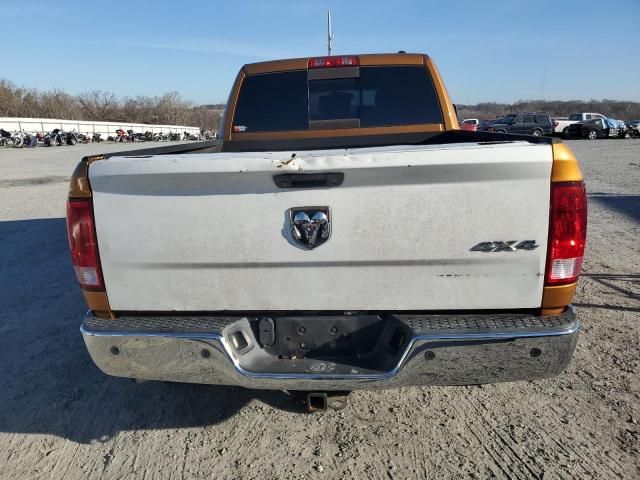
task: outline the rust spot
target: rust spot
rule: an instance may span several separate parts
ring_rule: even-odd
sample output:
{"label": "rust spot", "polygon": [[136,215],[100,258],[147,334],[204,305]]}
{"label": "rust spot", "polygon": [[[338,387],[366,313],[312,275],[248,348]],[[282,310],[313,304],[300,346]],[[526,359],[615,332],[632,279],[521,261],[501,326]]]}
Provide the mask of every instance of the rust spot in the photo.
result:
{"label": "rust spot", "polygon": [[295,159],[296,155],[294,152],[291,156],[291,158],[285,161],[281,161],[277,168],[280,168],[288,165]]}

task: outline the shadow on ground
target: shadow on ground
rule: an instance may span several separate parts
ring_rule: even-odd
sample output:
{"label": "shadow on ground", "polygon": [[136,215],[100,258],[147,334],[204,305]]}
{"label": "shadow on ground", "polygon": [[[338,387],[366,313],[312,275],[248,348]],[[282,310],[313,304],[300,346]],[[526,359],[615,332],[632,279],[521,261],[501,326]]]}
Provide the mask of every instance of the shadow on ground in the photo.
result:
{"label": "shadow on ground", "polygon": [[614,295],[607,295],[606,298],[611,299],[619,296],[633,301],[636,306],[625,305],[605,304],[583,303],[574,303],[579,307],[587,307],[603,309],[636,312],[640,312],[640,282],[640,274],[610,274],[588,273],[583,273],[581,277],[587,278],[598,283],[607,289],[614,293]]}
{"label": "shadow on ground", "polygon": [[640,222],[640,195],[628,194],[619,194],[595,192],[587,194],[590,201],[594,201],[608,208],[626,216],[637,222]]}
{"label": "shadow on ground", "polygon": [[119,431],[145,429],[176,428],[212,425],[224,421],[255,399],[279,409],[299,412],[301,408],[282,392],[254,391],[240,388],[148,382],[138,385],[129,380],[105,376],[94,366],[85,349],[79,330],[85,307],[70,264],[64,218],[0,222],[0,286],[0,337],[2,341],[0,355],[0,432],[9,432],[53,434],[83,443],[110,438]]}
{"label": "shadow on ground", "polygon": [[[0,335],[2,339],[0,353],[0,432],[52,434],[79,442],[103,441],[122,431],[208,426],[223,422],[254,400],[288,411],[300,412],[300,408],[281,392],[255,391],[237,388],[152,382],[137,385],[126,379],[107,377],[94,366],[87,353],[78,330],[85,307],[70,264],[64,218],[0,222]],[[637,281],[639,275],[624,275],[625,279],[593,274],[600,282]],[[636,294],[623,286],[613,285],[628,295]],[[613,306],[592,305],[601,308],[617,308]]]}

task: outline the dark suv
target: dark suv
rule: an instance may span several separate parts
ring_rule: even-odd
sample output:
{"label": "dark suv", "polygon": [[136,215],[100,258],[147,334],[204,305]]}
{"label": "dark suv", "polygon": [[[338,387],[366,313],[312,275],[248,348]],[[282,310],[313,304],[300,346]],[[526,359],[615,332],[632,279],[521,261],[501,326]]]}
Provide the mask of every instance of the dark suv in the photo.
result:
{"label": "dark suv", "polygon": [[490,131],[502,133],[526,134],[536,136],[543,136],[541,135],[551,136],[553,132],[553,125],[550,115],[546,113],[519,113],[515,114],[510,114],[493,122],[484,129]]}

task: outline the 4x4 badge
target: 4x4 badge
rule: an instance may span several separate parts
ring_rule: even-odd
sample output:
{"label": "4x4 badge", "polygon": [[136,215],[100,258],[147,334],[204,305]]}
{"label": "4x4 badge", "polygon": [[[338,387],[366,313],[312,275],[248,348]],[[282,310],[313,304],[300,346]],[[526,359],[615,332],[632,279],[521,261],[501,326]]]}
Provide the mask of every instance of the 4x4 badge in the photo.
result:
{"label": "4x4 badge", "polygon": [[324,243],[329,239],[331,232],[331,224],[330,211],[328,207],[298,207],[290,209],[290,221],[292,236],[293,240],[305,247],[312,249]]}
{"label": "4x4 badge", "polygon": [[501,252],[514,252],[520,250],[534,250],[539,246],[535,240],[526,240],[518,242],[517,240],[511,240],[507,241],[488,241],[479,243],[470,249],[470,251],[475,251],[488,253]]}

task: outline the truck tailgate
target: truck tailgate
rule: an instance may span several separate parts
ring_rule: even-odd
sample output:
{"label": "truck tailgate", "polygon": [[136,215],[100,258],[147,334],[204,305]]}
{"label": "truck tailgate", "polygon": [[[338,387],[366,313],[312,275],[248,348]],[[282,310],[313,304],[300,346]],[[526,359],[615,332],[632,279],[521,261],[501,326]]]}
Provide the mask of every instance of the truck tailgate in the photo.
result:
{"label": "truck tailgate", "polygon": [[[367,149],[285,152],[192,154],[137,157],[116,157],[92,163],[89,170],[99,250],[110,307],[115,311],[418,310],[535,308],[541,304],[547,244],[552,153],[550,144],[511,143],[376,147]],[[292,239],[289,210],[296,207],[325,206],[330,209],[331,235],[327,242],[309,251]],[[318,172],[343,172],[345,181],[338,187],[278,188],[273,175]],[[536,241],[537,249],[480,251],[471,249],[482,242]]]}

